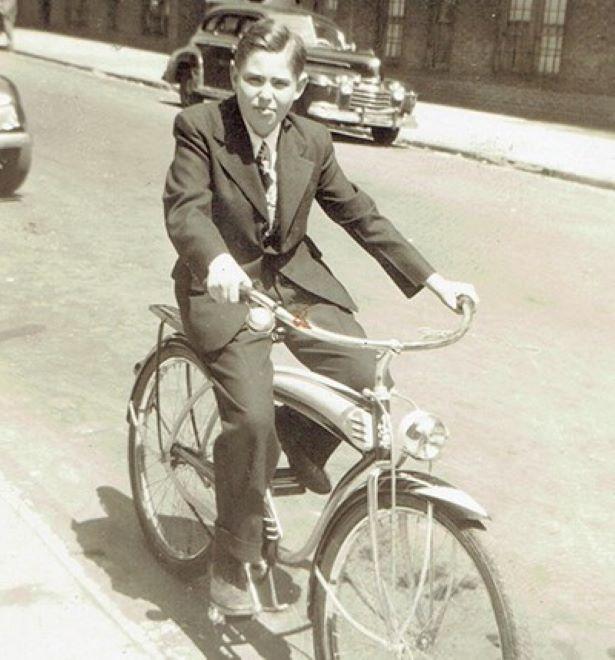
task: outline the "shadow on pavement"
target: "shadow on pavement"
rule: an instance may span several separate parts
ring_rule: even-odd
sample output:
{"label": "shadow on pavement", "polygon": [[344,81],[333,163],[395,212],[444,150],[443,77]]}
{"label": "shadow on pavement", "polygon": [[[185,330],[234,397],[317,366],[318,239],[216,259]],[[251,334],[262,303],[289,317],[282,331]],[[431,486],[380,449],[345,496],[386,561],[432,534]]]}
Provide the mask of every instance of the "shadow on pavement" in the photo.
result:
{"label": "shadow on pavement", "polygon": [[3,330],[0,330],[0,343],[11,339],[26,337],[46,331],[46,326],[41,324],[27,324],[25,325],[19,326]]}
{"label": "shadow on pavement", "polygon": [[[291,658],[291,648],[282,635],[274,633],[257,620],[214,626],[207,617],[208,607],[204,577],[184,581],[166,572],[156,561],[147,547],[135,514],[132,499],[113,487],[98,487],[97,493],[107,517],[78,522],[73,520],[72,528],[85,556],[103,569],[109,576],[113,590],[134,599],[147,601],[155,606],[145,614],[150,621],[173,621],[206,658],[239,658],[256,653],[259,657],[283,659]],[[276,568],[275,575],[283,603],[299,599],[299,589],[287,572]]]}
{"label": "shadow on pavement", "polygon": [[0,195],[0,203],[14,203],[21,202],[23,198],[22,194],[17,193],[12,194],[4,196]]}

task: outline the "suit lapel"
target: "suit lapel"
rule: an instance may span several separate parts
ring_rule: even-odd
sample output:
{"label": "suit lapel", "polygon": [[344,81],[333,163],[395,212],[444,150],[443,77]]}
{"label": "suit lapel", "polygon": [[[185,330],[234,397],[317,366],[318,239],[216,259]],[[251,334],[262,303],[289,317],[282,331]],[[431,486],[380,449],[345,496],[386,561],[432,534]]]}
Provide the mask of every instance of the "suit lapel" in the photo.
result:
{"label": "suit lapel", "polygon": [[277,220],[280,225],[281,245],[287,235],[293,223],[297,209],[313,173],[314,163],[303,156],[305,145],[304,139],[287,117],[283,122],[278,145],[277,171],[278,179]]}
{"label": "suit lapel", "polygon": [[262,184],[254,158],[250,139],[239,111],[235,98],[232,97],[220,105],[222,122],[215,129],[214,136],[222,146],[216,153],[218,160],[227,173],[235,182],[246,197],[262,216],[266,220],[268,216],[266,201]]}

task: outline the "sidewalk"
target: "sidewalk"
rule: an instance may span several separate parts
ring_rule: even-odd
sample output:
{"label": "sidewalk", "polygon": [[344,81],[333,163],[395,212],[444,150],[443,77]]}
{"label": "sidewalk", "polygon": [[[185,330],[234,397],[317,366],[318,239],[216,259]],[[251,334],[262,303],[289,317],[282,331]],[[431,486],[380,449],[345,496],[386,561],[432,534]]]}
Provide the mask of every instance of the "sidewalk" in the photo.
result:
{"label": "sidewalk", "polygon": [[0,548],[0,637],[2,641],[2,657],[8,660],[35,659],[56,660],[80,660],[93,656],[99,658],[162,658],[162,654],[137,625],[129,621],[110,598],[86,576],[80,565],[17,490],[0,474]]}
{"label": "sidewalk", "polygon": [[[399,139],[404,143],[457,153],[499,164],[505,164],[550,175],[608,188],[615,189],[615,132],[525,119],[428,103],[419,101],[414,113],[418,128],[403,128]],[[161,79],[169,55],[50,33],[17,28],[15,38],[16,52],[163,88],[169,88]]]}

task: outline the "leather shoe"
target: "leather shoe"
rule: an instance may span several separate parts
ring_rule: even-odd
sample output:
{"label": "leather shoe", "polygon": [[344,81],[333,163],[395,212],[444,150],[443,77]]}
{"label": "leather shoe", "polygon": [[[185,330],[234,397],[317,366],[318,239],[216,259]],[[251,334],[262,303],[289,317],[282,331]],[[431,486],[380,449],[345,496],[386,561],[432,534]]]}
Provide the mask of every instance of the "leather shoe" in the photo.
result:
{"label": "leather shoe", "polygon": [[286,433],[279,436],[280,445],[286,455],[290,466],[295,473],[298,480],[302,484],[308,489],[318,494],[328,494],[331,490],[331,483],[324,469],[315,464],[308,455],[300,442],[296,440]]}
{"label": "leather shoe", "polygon": [[248,586],[247,567],[241,562],[220,547],[214,542],[214,546],[211,560],[208,567],[209,579],[209,592],[210,602],[217,607],[221,614],[228,616],[235,616],[242,617],[255,615],[257,610]]}

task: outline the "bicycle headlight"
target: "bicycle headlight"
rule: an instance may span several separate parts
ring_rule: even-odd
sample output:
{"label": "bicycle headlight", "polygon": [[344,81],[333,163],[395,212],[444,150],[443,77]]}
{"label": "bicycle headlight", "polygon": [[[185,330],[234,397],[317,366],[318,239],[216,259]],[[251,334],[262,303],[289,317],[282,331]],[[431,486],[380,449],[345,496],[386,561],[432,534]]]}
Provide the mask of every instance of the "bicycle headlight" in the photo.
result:
{"label": "bicycle headlight", "polygon": [[402,443],[402,450],[407,454],[417,460],[433,460],[438,457],[449,436],[448,431],[442,421],[432,414],[421,410],[414,410],[403,417],[398,426],[398,436]]}
{"label": "bicycle headlight", "polygon": [[262,307],[251,307],[249,310],[246,321],[250,331],[257,334],[267,334],[273,331],[275,324],[275,316],[270,310]]}

